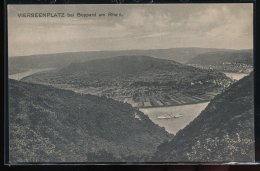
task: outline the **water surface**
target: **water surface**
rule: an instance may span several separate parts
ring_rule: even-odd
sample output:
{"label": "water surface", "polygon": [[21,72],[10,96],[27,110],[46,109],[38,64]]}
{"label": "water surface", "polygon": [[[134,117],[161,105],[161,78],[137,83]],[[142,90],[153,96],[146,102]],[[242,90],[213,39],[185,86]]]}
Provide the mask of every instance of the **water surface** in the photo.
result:
{"label": "water surface", "polygon": [[52,70],[55,68],[44,68],[40,69],[31,69],[27,71],[14,74],[7,76],[11,79],[18,80],[20,80],[25,77],[29,76],[36,73],[46,71]]}
{"label": "water surface", "polygon": [[[145,114],[156,124],[160,126],[165,128],[166,131],[170,133],[175,134],[180,130],[184,128],[187,125],[199,115],[203,109],[205,109],[209,102],[205,102],[203,103],[192,104],[186,105],[176,106],[166,107],[146,108],[140,108],[139,110],[143,112]],[[162,118],[164,117],[167,119],[159,119]],[[176,118],[173,117],[176,116]]]}
{"label": "water surface", "polygon": [[230,78],[237,81],[248,75],[249,74],[242,73],[238,73],[224,72],[225,75]]}

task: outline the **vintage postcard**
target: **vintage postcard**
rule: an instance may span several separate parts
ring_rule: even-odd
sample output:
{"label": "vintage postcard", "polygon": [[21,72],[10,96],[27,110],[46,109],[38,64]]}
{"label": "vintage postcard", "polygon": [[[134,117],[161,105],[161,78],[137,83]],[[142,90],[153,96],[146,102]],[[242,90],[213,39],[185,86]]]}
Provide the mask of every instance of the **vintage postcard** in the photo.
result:
{"label": "vintage postcard", "polygon": [[99,4],[77,5],[8,5],[8,39],[9,141],[9,160],[10,164],[23,163],[49,163],[69,162],[98,163],[119,162],[156,163],[197,162],[217,163],[228,162],[255,162],[254,115],[253,34],[253,3],[229,4],[217,4],[173,4],[103,5]]}

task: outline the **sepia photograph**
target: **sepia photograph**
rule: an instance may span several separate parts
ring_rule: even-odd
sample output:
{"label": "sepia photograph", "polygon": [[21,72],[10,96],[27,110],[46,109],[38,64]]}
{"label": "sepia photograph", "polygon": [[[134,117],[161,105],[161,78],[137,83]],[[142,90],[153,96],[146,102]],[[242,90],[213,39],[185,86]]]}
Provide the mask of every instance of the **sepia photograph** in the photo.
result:
{"label": "sepia photograph", "polygon": [[192,163],[197,162],[208,163],[255,162],[254,106],[253,3],[210,3],[208,4],[141,4],[35,5],[7,5],[8,37],[8,82],[9,164],[30,163],[128,163]]}

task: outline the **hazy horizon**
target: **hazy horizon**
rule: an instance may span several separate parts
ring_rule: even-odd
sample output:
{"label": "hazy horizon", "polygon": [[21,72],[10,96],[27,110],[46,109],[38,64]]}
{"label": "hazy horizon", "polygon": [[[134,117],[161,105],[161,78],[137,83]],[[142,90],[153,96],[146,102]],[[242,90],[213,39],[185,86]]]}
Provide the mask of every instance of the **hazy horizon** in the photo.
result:
{"label": "hazy horizon", "polygon": [[[33,55],[62,53],[77,52],[100,51],[143,50],[156,49],[185,48],[206,48],[227,49],[240,50],[253,48],[253,4],[165,4],[109,5],[65,5],[8,5],[8,53],[10,57],[26,56]],[[43,12],[88,13],[107,13],[109,12],[120,13],[124,16],[118,17],[92,17],[84,18],[80,17],[50,18],[19,18],[17,13],[37,13]]]}
{"label": "hazy horizon", "polygon": [[235,49],[219,48],[213,48],[197,47],[174,47],[170,48],[166,48],[162,49],[164,48],[158,49],[159,48],[153,49],[126,49],[110,50],[97,50],[81,51],[70,51],[64,52],[48,53],[39,53],[27,55],[23,55],[11,56],[9,54],[9,58],[13,58],[20,57],[28,56],[45,55],[59,54],[68,53],[82,53],[87,52],[85,53],[90,52],[104,52],[108,51],[106,52],[121,51],[140,51],[145,50],[143,51],[150,50],[159,50],[176,49],[187,49],[191,48],[192,50],[192,48],[201,49],[208,49],[225,50],[253,50],[253,48],[247,49],[249,48],[245,49]]}

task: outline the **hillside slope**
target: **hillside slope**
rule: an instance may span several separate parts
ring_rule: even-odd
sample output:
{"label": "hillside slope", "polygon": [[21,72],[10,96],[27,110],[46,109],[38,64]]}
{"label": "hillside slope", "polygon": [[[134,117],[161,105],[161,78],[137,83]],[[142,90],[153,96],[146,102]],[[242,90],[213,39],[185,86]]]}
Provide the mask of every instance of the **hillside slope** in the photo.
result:
{"label": "hillside slope", "polygon": [[9,80],[9,106],[10,136],[9,147],[10,161],[13,162],[95,162],[143,161],[148,160],[151,155],[155,152],[157,146],[171,137],[164,129],[156,125],[145,115],[132,107],[128,104],[121,103],[105,97],[98,97],[90,95],[80,95],[68,90],[62,90],[43,85],[31,84]]}
{"label": "hillside slope", "polygon": [[119,56],[105,59],[94,60],[81,63],[75,63],[63,68],[42,73],[37,73],[27,77],[23,78],[23,81],[45,84],[50,84],[60,88],[71,89],[81,93],[98,95],[99,96],[103,95],[120,101],[125,101],[135,106],[141,107],[176,104],[177,102],[184,103],[193,103],[197,102],[195,96],[199,99],[206,101],[212,98],[216,94],[221,91],[231,83],[231,80],[221,73],[203,70],[182,64],[174,61],[155,58],[147,56]]}
{"label": "hillside slope", "polygon": [[72,52],[52,54],[43,54],[26,56],[14,57],[9,57],[9,74],[13,74],[26,71],[31,69],[52,68],[60,68],[75,62],[82,62],[95,59],[107,58],[117,56],[125,56],[129,55],[130,56],[139,55],[158,57],[156,58],[173,60],[179,62],[184,63],[196,56],[203,53],[224,50],[222,49],[200,48],[172,48],[168,49],[161,49],[139,50],[129,50],[107,51],[100,51],[78,52]]}
{"label": "hillside slope", "polygon": [[237,63],[244,64],[253,65],[253,50],[251,49],[249,50],[243,50],[225,51],[221,51],[204,53],[200,54],[197,56],[188,61],[187,63],[192,64],[209,65],[213,65],[227,63]]}
{"label": "hillside slope", "polygon": [[247,50],[242,50],[224,51],[212,52],[200,54],[189,61],[187,62],[188,64],[199,68],[206,69],[215,70],[223,72],[242,73],[244,73],[248,74],[253,71],[253,51],[254,50],[251,49]]}
{"label": "hillside slope", "polygon": [[254,118],[253,95],[253,75],[251,75],[246,77],[230,86],[230,88],[223,93],[215,97],[201,114],[185,128],[177,133],[173,140],[158,147],[158,150],[153,159],[155,161],[165,161],[186,162],[190,161],[195,162],[230,162],[234,161],[239,162],[245,162],[254,161]]}

